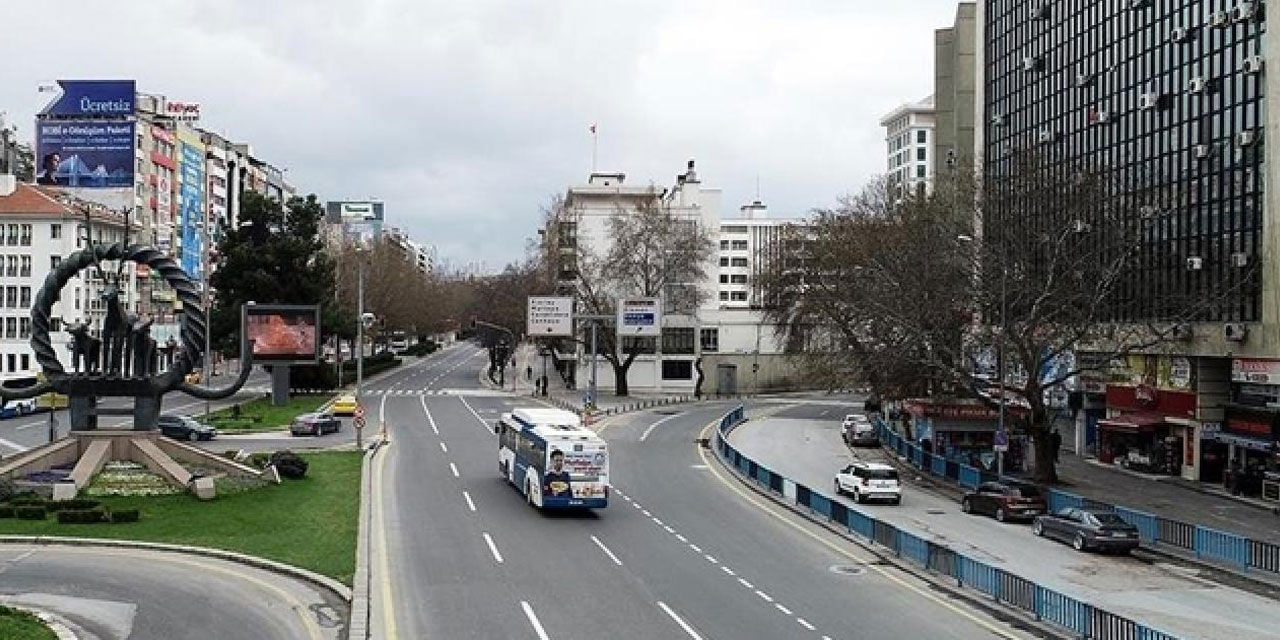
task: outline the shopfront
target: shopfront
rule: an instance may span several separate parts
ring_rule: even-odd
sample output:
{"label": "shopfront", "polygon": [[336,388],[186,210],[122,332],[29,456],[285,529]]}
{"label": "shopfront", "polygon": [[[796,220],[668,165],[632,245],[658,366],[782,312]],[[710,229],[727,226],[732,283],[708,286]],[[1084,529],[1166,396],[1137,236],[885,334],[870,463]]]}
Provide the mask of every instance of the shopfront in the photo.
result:
{"label": "shopfront", "polygon": [[1168,475],[1183,475],[1184,466],[1194,466],[1196,462],[1195,421],[1196,395],[1191,392],[1161,389],[1146,384],[1132,385],[1110,384],[1107,388],[1107,418],[1098,422],[1099,434],[1099,461],[1146,473]]}
{"label": "shopfront", "polygon": [[[994,448],[996,433],[999,426],[999,409],[974,400],[951,400],[919,399],[903,402],[903,408],[910,417],[916,439],[925,450],[951,460],[989,470],[997,469],[996,453]],[[1005,471],[1023,470],[1025,454],[1029,449],[1022,425],[1027,411],[1019,407],[1006,406],[1005,426],[1009,434],[1009,448],[1005,458]]]}
{"label": "shopfront", "polygon": [[1221,480],[1225,488],[1237,494],[1280,502],[1280,361],[1245,359],[1237,359],[1232,361],[1232,377],[1231,400],[1226,406],[1226,417],[1219,431],[1213,434],[1213,447],[1224,451],[1225,465]]}

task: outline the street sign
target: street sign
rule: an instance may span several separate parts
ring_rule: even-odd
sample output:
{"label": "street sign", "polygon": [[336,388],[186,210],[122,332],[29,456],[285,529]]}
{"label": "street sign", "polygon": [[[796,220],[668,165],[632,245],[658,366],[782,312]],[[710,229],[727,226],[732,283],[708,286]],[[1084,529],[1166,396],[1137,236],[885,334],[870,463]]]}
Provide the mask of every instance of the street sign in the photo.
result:
{"label": "street sign", "polygon": [[573,297],[529,296],[527,303],[526,332],[531,336],[573,336]]}
{"label": "street sign", "polygon": [[363,422],[365,415],[363,407],[359,405],[357,405],[354,411],[354,416],[356,420]]}
{"label": "street sign", "polygon": [[1009,448],[1007,431],[1001,430],[996,430],[994,437],[994,451],[999,452],[1007,452]]}
{"label": "street sign", "polygon": [[618,301],[617,332],[619,336],[659,336],[661,332],[661,299],[654,297],[639,297],[637,298],[623,298]]}
{"label": "street sign", "polygon": [[354,427],[358,430],[362,430],[366,425],[365,418],[361,415],[357,415],[354,420]]}

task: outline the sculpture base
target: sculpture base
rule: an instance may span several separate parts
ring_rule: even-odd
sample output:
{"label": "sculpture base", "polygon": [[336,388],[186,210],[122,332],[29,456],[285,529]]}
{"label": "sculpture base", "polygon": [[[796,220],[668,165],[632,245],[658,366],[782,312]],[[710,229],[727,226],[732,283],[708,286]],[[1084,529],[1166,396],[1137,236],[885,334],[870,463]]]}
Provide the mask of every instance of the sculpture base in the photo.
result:
{"label": "sculpture base", "polygon": [[[194,463],[235,476],[265,478],[263,472],[191,445],[164,437],[156,430],[144,431],[99,429],[91,431],[73,432],[64,438],[18,455],[0,463],[0,479],[20,478],[34,472],[49,470],[56,466],[74,465],[67,484],[74,484],[75,492],[55,491],[55,498],[75,495],[110,461],[130,461],[143,465],[175,486],[191,491],[197,488],[192,475],[180,462]],[[211,483],[201,482],[197,494],[203,499],[215,497]]]}

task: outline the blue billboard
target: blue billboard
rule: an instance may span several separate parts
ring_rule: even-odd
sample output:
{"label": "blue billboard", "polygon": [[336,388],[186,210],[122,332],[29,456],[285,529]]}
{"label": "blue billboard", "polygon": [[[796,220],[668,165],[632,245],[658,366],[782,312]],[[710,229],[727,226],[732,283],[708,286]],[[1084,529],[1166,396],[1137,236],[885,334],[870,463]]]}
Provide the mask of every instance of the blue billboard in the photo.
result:
{"label": "blue billboard", "polygon": [[98,117],[121,118],[134,115],[136,91],[136,84],[134,80],[58,80],[61,95],[42,110],[40,116],[69,117]]}
{"label": "blue billboard", "polygon": [[134,122],[94,120],[37,120],[37,184],[97,188],[132,188],[134,183],[135,154],[135,126]]}
{"label": "blue billboard", "polygon": [[205,222],[205,209],[204,204],[205,192],[205,154],[201,148],[180,141],[179,164],[181,183],[179,191],[179,226],[182,244],[179,262],[184,271],[194,280],[199,281],[203,280],[203,226]]}

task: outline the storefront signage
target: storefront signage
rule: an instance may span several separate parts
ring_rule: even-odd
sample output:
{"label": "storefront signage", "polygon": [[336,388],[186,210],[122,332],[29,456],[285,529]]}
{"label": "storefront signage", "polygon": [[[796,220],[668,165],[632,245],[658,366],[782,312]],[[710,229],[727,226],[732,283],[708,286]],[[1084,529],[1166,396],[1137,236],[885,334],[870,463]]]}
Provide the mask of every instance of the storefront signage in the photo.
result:
{"label": "storefront signage", "polygon": [[109,117],[120,118],[134,115],[136,84],[134,80],[57,80],[59,95],[41,111],[41,116],[70,117]]}
{"label": "storefront signage", "polygon": [[1236,359],[1232,359],[1232,382],[1274,385],[1280,385],[1280,360]]}
{"label": "storefront signage", "polygon": [[[905,406],[909,412],[918,417],[969,420],[996,420],[999,416],[998,409],[991,408],[979,405],[962,405],[956,404],[942,405],[929,403],[911,402]],[[1010,411],[1013,407],[1008,407],[1005,411]]]}
{"label": "storefront signage", "polygon": [[1272,437],[1272,428],[1271,424],[1265,421],[1241,418],[1229,417],[1226,423],[1226,432],[1238,435],[1266,439]]}
{"label": "storefront signage", "polygon": [[1106,397],[1107,408],[1113,410],[1147,412],[1152,412],[1171,417],[1194,418],[1197,404],[1196,394],[1192,392],[1155,388],[1149,385],[1130,385],[1112,384],[1107,386]]}
{"label": "storefront signage", "polygon": [[1167,382],[1169,387],[1176,389],[1187,390],[1191,389],[1193,382],[1193,368],[1191,360],[1185,357],[1167,357],[1169,365]]}
{"label": "storefront signage", "polygon": [[199,103],[174,101],[170,100],[165,102],[164,111],[165,115],[178,121],[189,122],[195,122],[199,120],[201,108]]}

